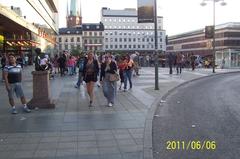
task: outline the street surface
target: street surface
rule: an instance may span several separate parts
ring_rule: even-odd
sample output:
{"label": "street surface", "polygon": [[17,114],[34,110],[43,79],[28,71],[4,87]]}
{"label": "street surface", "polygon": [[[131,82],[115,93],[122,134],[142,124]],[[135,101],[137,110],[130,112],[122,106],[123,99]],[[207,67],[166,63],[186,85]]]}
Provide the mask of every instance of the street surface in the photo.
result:
{"label": "street surface", "polygon": [[[139,159],[143,159],[145,123],[148,112],[155,100],[162,97],[167,91],[184,82],[197,78],[211,75],[211,69],[199,69],[193,72],[184,68],[183,75],[168,75],[168,68],[159,68],[159,91],[154,91],[154,68],[141,68],[139,77],[133,77],[133,90],[126,92],[118,91],[115,107],[110,108],[106,106],[107,102],[103,95],[101,88],[95,87],[95,100],[93,109],[88,107],[88,97],[84,86],[79,89],[73,88],[77,80],[77,76],[72,76],[60,77],[58,74],[55,79],[50,81],[52,97],[56,103],[56,108],[51,110],[45,109],[34,110],[29,114],[21,113],[19,100],[16,100],[16,105],[19,110],[19,114],[15,115],[10,114],[10,108],[4,83],[0,83],[0,159],[28,159],[32,158],[37,159],[41,158],[48,159]],[[24,69],[23,84],[24,91],[28,100],[32,98],[32,77],[31,75],[32,67],[28,67]],[[216,70],[219,72],[227,72],[232,70]]]}
{"label": "street surface", "polygon": [[233,73],[235,74],[229,74],[214,76],[195,81],[178,88],[168,96],[167,95],[166,103],[161,103],[156,110],[153,122],[153,145],[154,159],[238,159],[240,155],[240,100],[239,96],[240,92],[239,74]]}

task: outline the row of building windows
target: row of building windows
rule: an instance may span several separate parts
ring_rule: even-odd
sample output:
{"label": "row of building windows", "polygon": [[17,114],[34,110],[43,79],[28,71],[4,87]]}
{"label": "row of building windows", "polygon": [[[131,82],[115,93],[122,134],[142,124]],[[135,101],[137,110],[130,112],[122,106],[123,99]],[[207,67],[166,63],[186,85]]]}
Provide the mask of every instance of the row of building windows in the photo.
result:
{"label": "row of building windows", "polygon": [[[105,25],[105,29],[154,29],[154,27],[152,26],[135,26],[133,25],[129,26],[131,25],[125,26],[126,25],[120,26],[122,25],[115,26],[109,25]],[[161,30],[163,28],[161,26],[157,26],[159,27],[157,28]]]}
{"label": "row of building windows", "polygon": [[[109,18],[109,19],[106,18],[102,21],[107,22],[124,22],[131,23],[129,22],[137,23],[138,21],[138,20],[134,18],[135,19],[128,19],[130,18],[126,19],[123,18],[119,19],[114,18],[114,19]],[[161,21],[162,20],[158,19],[158,23],[161,23]]]}
{"label": "row of building windows", "polygon": [[[124,36],[129,35],[130,36],[135,35],[140,36],[138,35],[143,35],[147,36],[148,35],[152,35],[153,37],[154,33],[155,32],[120,32],[114,31],[116,32],[105,32],[106,37],[107,36],[110,35],[108,36],[117,35],[121,35],[119,36],[124,35]],[[158,35],[161,36],[163,35],[162,32],[158,32]]]}
{"label": "row of building windows", "polygon": [[102,32],[83,32],[83,35],[86,36],[102,36]]}
{"label": "row of building windows", "polygon": [[103,42],[103,40],[101,39],[86,39],[85,38],[84,43],[93,44],[98,44]]}
{"label": "row of building windows", "polygon": [[[150,49],[148,48],[153,49],[154,47],[154,45],[105,45],[105,49],[133,49],[131,48],[136,49]],[[162,45],[160,45],[160,48],[162,48]]]}
{"label": "row of building windows", "polygon": [[[105,38],[105,42],[154,42],[154,38]],[[162,38],[159,38],[158,42],[162,42]]]}
{"label": "row of building windows", "polygon": [[63,42],[63,39],[65,39],[64,42],[79,42],[80,43],[81,42],[80,37],[78,37],[75,39],[74,37],[66,38],[59,37],[58,40],[58,42]]}
{"label": "row of building windows", "polygon": [[[59,44],[59,50],[64,50],[62,49],[66,50],[71,49],[81,48],[81,46],[79,45],[70,45],[64,44],[66,45]],[[64,49],[63,47],[64,45]]]}

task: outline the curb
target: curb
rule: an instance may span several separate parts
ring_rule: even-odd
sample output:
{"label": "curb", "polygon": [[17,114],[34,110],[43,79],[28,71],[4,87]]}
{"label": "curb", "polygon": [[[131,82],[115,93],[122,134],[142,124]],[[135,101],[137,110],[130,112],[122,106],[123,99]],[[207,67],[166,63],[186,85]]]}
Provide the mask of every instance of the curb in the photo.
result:
{"label": "curb", "polygon": [[153,103],[150,107],[147,113],[144,130],[143,147],[143,159],[153,159],[153,155],[152,134],[152,124],[155,112],[160,102],[160,101],[165,99],[173,92],[180,87],[184,86],[192,82],[193,82],[207,78],[210,78],[214,76],[217,76],[225,74],[231,74],[240,73],[240,71],[233,71],[229,72],[226,72],[213,74],[201,77],[196,78],[185,82],[180,84],[173,88],[167,91],[163,96],[157,97]]}

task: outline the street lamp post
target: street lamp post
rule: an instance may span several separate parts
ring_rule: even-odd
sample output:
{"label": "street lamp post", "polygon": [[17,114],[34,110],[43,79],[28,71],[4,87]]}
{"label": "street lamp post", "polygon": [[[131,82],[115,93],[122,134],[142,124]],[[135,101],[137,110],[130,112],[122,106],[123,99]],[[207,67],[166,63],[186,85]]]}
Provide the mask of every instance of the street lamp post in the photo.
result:
{"label": "street lamp post", "polygon": [[208,5],[207,4],[206,2],[210,1],[213,2],[213,29],[214,27],[213,32],[213,41],[212,45],[213,51],[212,50],[213,58],[212,65],[213,69],[213,73],[215,73],[215,50],[216,52],[215,47],[215,14],[216,2],[220,2],[221,1],[221,5],[224,6],[227,4],[224,2],[224,0],[203,0],[201,4],[199,5],[204,6]]}
{"label": "street lamp post", "polygon": [[158,45],[158,41],[157,43],[158,38],[156,37],[158,37],[157,28],[157,3],[156,1],[158,0],[154,0],[154,22],[155,38],[155,63],[154,61],[155,65],[155,90],[159,90],[158,75],[158,51],[157,53]]}

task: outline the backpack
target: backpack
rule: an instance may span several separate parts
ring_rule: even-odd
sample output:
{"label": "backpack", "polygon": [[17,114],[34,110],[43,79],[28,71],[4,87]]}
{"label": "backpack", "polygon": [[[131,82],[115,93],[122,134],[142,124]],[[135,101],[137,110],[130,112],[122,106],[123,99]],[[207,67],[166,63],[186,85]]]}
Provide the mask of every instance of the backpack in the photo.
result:
{"label": "backpack", "polygon": [[79,60],[78,67],[79,67],[79,71],[82,72],[84,67],[84,60],[80,59],[82,60]]}

